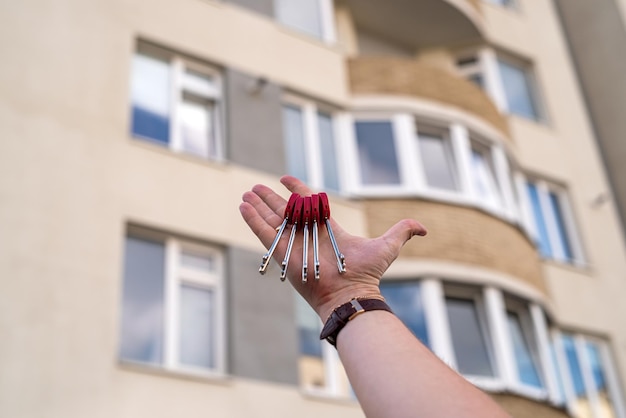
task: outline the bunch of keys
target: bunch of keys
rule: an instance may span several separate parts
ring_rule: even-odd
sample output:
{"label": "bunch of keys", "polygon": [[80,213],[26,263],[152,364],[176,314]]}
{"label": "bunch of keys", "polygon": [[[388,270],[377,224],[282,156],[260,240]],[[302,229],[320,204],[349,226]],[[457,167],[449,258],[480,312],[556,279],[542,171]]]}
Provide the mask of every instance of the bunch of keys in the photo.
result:
{"label": "bunch of keys", "polygon": [[317,281],[320,277],[320,269],[318,239],[318,226],[322,221],[326,227],[336,259],[339,273],[345,273],[345,257],[339,250],[330,222],[330,205],[326,192],[304,197],[294,192],[290,197],[284,213],[284,219],[278,230],[277,234],[267,253],[263,257],[259,272],[264,275],[280,239],[288,225],[292,226],[284,259],[281,264],[281,272],[280,277],[281,281],[285,280],[290,257],[297,230],[301,228],[303,232],[303,247],[302,282],[308,282],[308,262],[309,228],[312,228],[312,236],[314,271],[314,276]]}

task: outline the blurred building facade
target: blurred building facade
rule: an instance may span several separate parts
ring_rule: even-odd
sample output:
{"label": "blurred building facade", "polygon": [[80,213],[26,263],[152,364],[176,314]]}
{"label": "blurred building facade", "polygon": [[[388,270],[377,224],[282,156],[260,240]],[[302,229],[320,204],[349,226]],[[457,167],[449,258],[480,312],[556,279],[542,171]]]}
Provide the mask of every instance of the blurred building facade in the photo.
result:
{"label": "blurred building facade", "polygon": [[0,417],[245,417],[362,417],[335,351],[317,338],[321,324],[286,284],[279,283],[276,265],[263,278],[256,272],[264,250],[241,221],[237,208],[243,191],[260,182],[279,189],[278,176],[287,172],[332,195],[333,216],[354,234],[377,236],[403,217],[417,218],[429,228],[429,237],[412,240],[383,279],[382,290],[395,312],[431,350],[518,417],[625,418],[626,342],[626,251],[615,201],[597,198],[610,191],[593,124],[555,3],[547,0],[231,0],[90,1],[65,0],[4,3],[0,6],[0,48],[5,63],[0,69],[0,166],[3,171],[0,194]]}

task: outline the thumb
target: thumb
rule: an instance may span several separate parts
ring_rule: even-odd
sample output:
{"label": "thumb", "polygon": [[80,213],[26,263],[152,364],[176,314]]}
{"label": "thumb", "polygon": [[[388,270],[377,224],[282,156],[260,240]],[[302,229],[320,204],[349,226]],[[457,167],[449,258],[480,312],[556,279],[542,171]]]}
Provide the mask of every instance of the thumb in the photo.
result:
{"label": "thumb", "polygon": [[416,235],[423,236],[427,234],[427,230],[422,224],[415,220],[411,219],[405,219],[398,222],[386,231],[381,237],[395,252],[399,252],[406,242]]}

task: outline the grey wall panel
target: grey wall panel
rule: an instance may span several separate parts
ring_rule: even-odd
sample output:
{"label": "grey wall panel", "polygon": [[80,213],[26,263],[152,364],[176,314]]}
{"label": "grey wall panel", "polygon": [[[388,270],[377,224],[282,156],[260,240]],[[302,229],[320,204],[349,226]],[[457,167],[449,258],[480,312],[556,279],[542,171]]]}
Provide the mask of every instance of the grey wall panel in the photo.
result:
{"label": "grey wall panel", "polygon": [[267,82],[257,92],[252,92],[251,88],[258,78],[249,76],[233,70],[227,70],[226,79],[228,138],[228,158],[235,163],[272,174],[279,175],[285,174],[286,169],[282,125],[282,114],[281,105],[282,89],[277,85]]}
{"label": "grey wall panel", "polygon": [[273,17],[274,13],[274,0],[228,0],[228,2],[234,3],[246,8],[254,11],[268,16]]}
{"label": "grey wall panel", "polygon": [[264,277],[257,272],[262,254],[231,247],[229,251],[228,306],[229,332],[229,370],[232,374],[242,377],[296,385],[298,381],[298,362],[299,345],[297,329],[294,291],[289,284],[280,282],[275,264]]}

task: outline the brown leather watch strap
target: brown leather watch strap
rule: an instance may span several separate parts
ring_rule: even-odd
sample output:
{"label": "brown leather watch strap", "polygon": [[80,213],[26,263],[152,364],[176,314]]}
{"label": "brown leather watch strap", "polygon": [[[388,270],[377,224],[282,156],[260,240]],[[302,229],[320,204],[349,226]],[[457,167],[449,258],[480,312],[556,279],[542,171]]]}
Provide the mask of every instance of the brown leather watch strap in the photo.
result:
{"label": "brown leather watch strap", "polygon": [[362,313],[374,310],[384,310],[392,313],[391,309],[383,300],[377,299],[363,299],[355,298],[336,308],[331,314],[324,326],[320,335],[321,340],[325,339],[334,346],[336,346],[337,337],[339,333],[347,323],[349,321],[358,315]]}

